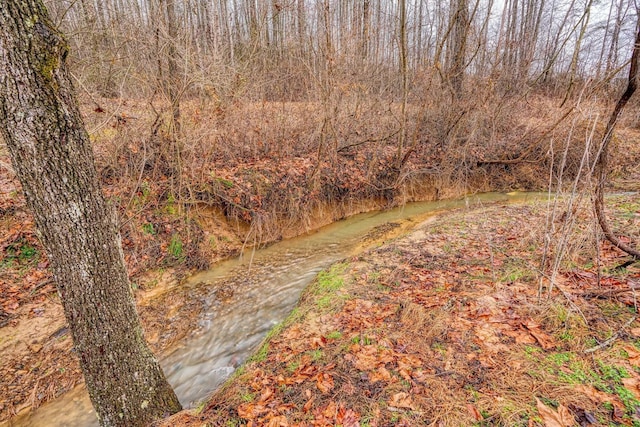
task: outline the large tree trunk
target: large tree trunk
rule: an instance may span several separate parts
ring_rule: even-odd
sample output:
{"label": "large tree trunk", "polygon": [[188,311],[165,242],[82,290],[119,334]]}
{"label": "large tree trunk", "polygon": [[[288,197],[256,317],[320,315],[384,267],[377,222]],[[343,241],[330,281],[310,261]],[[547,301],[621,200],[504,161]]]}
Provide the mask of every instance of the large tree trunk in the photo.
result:
{"label": "large tree trunk", "polygon": [[172,128],[174,139],[180,134],[180,102],[178,69],[177,60],[177,48],[176,48],[178,33],[177,20],[174,0],[162,0],[165,11],[167,31],[169,40],[167,52],[168,72],[167,79],[165,83],[165,87],[171,104],[172,114]]}
{"label": "large tree trunk", "polygon": [[449,47],[447,54],[448,60],[448,78],[451,85],[452,92],[455,99],[461,99],[463,95],[463,83],[466,65],[466,58],[467,36],[469,29],[469,13],[468,0],[451,0],[451,10],[454,14],[452,19],[450,40]]}
{"label": "large tree trunk", "polygon": [[402,99],[401,106],[400,129],[398,148],[396,158],[396,164],[398,172],[402,166],[403,152],[406,137],[407,115],[408,89],[408,85],[407,32],[407,19],[406,0],[399,0],[399,49],[399,58],[401,81],[401,89]]}
{"label": "large tree trunk", "polygon": [[157,361],[145,342],[131,293],[120,244],[120,239],[111,209],[104,199],[97,178],[89,137],[82,123],[69,74],[65,62],[68,51],[66,40],[51,24],[44,6],[40,0],[0,1],[0,132],[9,149],[14,166],[49,258],[91,399],[103,426],[142,426],[159,417],[179,411],[180,405]]}

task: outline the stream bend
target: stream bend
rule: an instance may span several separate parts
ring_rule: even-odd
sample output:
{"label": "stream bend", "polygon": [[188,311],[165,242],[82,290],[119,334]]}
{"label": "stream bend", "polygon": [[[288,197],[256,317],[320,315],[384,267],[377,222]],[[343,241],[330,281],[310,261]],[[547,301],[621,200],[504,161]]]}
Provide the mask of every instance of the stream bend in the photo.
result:
{"label": "stream bend", "polygon": [[[203,400],[225,381],[258,346],[270,329],[285,318],[295,305],[301,293],[320,271],[331,264],[374,245],[386,236],[385,231],[402,224],[404,229],[412,228],[433,215],[455,209],[495,202],[519,202],[541,197],[540,193],[487,193],[456,200],[412,203],[390,210],[360,214],[329,225],[313,233],[279,242],[267,248],[245,253],[242,257],[222,262],[210,270],[196,274],[186,282],[185,286],[208,283],[205,299],[208,307],[193,334],[161,361],[165,373],[184,407],[191,407]],[[16,417],[1,426],[65,426],[74,427],[99,426],[85,388],[79,387],[32,412]],[[222,288],[232,289],[233,297],[221,304],[215,290]]]}

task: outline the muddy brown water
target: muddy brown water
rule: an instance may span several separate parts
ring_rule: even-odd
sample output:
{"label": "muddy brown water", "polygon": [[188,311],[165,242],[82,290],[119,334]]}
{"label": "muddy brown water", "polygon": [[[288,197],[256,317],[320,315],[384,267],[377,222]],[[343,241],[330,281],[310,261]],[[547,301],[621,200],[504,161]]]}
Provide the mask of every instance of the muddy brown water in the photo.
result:
{"label": "muddy brown water", "polygon": [[[394,231],[411,229],[434,215],[455,209],[495,202],[523,202],[543,195],[524,193],[487,193],[456,200],[412,203],[390,210],[360,214],[324,227],[313,233],[279,242],[267,248],[244,253],[241,257],[220,263],[212,269],[193,276],[182,286],[205,286],[209,293],[205,297],[208,306],[191,336],[161,361],[168,379],[184,407],[192,407],[206,398],[232,374],[260,344],[269,330],[291,312],[303,290],[321,270],[338,261],[380,243]],[[85,388],[81,386],[34,411],[28,412],[0,425],[14,427],[23,426],[45,427],[60,426],[79,427],[99,426]]]}

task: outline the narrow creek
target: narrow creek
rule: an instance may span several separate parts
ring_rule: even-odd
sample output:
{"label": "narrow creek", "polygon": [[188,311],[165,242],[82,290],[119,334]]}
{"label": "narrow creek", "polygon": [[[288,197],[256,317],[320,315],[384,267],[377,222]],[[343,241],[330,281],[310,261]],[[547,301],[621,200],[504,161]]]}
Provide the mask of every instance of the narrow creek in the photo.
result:
{"label": "narrow creek", "polygon": [[[207,282],[208,296],[204,296],[208,306],[193,334],[161,361],[166,374],[183,405],[189,407],[204,399],[222,383],[257,347],[270,329],[285,318],[295,305],[302,291],[322,269],[339,260],[357,253],[379,243],[391,229],[409,229],[436,214],[459,208],[493,202],[522,202],[532,198],[539,198],[541,194],[513,193],[506,194],[486,193],[457,200],[411,203],[395,209],[360,214],[324,227],[314,233],[282,241],[264,249],[249,251],[241,257],[217,264],[213,269],[195,275],[183,286],[195,286]],[[86,391],[82,386],[32,412],[19,416],[0,426],[66,426],[81,427],[98,425]],[[226,302],[220,303],[220,289],[227,291]]]}

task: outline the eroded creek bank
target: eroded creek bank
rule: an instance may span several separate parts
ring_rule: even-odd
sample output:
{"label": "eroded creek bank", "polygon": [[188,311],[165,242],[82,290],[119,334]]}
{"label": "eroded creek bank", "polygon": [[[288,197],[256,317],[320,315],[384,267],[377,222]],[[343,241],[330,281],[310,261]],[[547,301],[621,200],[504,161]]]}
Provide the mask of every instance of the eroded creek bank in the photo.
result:
{"label": "eroded creek bank", "polygon": [[[189,406],[203,399],[226,379],[257,347],[268,331],[292,310],[302,290],[326,266],[404,232],[434,214],[485,203],[522,201],[535,195],[512,193],[508,195],[491,193],[450,201],[412,203],[400,208],[357,215],[322,228],[315,233],[286,240],[261,250],[247,251],[240,257],[220,263],[211,270],[198,274],[181,283],[174,282],[159,284],[139,301],[140,310],[152,344],[156,350],[167,347],[167,343],[178,340],[179,344],[161,355],[163,367],[183,404]],[[85,391],[81,386],[32,412],[25,413],[4,424],[12,426],[83,426],[97,424]],[[71,359],[71,344],[63,324],[49,326],[56,341],[63,340],[55,351]]]}

